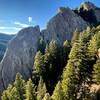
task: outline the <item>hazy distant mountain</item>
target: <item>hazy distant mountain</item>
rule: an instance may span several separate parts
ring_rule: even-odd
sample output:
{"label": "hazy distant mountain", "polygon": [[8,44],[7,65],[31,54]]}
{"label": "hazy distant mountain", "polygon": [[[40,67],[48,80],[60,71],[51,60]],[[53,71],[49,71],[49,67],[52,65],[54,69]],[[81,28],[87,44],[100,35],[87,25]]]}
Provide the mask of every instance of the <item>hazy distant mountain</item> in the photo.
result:
{"label": "hazy distant mountain", "polygon": [[9,41],[10,40],[11,40],[14,35],[9,35],[2,33],[0,33],[0,61],[1,61],[6,49],[7,45]]}

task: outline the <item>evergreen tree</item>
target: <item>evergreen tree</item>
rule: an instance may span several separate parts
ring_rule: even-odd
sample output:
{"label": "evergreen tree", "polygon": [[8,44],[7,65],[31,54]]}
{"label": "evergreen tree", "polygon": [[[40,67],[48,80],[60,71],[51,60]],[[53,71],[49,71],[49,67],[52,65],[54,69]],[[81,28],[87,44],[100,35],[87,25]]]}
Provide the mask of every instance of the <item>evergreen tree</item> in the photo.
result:
{"label": "evergreen tree", "polygon": [[38,72],[37,71],[33,69],[32,76],[32,81],[35,85],[36,87],[39,82],[40,76]]}
{"label": "evergreen tree", "polygon": [[43,99],[41,100],[52,100],[49,94],[50,93],[46,93]]}
{"label": "evergreen tree", "polygon": [[21,100],[21,99],[18,92],[16,88],[11,85],[7,88],[8,89],[4,91],[1,98],[3,100]]}
{"label": "evergreen tree", "polygon": [[94,60],[96,60],[97,52],[100,47],[100,32],[98,31],[96,31],[94,36],[92,36],[92,38],[89,43],[88,49],[88,53],[89,59],[93,61]]}
{"label": "evergreen tree", "polygon": [[25,82],[22,78],[22,77],[18,72],[16,75],[15,83],[14,81],[14,86],[16,89],[19,95],[19,98],[22,100],[24,99],[24,95],[25,89],[24,91],[25,87]]}
{"label": "evergreen tree", "polygon": [[46,70],[45,71],[44,62],[44,57],[40,51],[39,50],[36,54],[34,61],[33,69],[32,76],[32,80],[35,85],[37,85],[39,81],[41,75],[42,76],[43,76]]}
{"label": "evergreen tree", "polygon": [[81,87],[82,82],[86,80],[86,76],[87,77],[89,73],[88,72],[88,68],[89,66],[87,62],[87,58],[86,54],[87,50],[87,46],[90,36],[91,35],[87,32],[85,31],[81,33],[80,33],[78,41],[76,41],[73,45],[73,46],[69,55],[69,60],[64,70],[62,78],[62,85],[64,93],[65,99],[70,100],[75,100],[77,97],[77,93],[79,90],[80,85]]}
{"label": "evergreen tree", "polygon": [[25,100],[36,100],[35,88],[34,84],[33,84],[31,79],[30,78],[27,82],[25,90]]}
{"label": "evergreen tree", "polygon": [[58,80],[58,78],[59,80],[62,73],[63,68],[64,68],[66,63],[67,63],[68,56],[70,49],[70,45],[68,41],[66,40],[63,45],[64,46],[59,45],[61,46],[58,46],[57,42],[53,40],[48,44],[50,45],[47,45],[44,56],[44,66],[46,70],[47,71],[43,74],[43,78],[46,83],[47,89],[50,93],[51,95],[54,89],[54,86],[57,84]]}
{"label": "evergreen tree", "polygon": [[71,46],[70,48],[70,43],[66,40],[65,42],[64,40],[63,46],[62,50],[63,48],[63,54],[61,56],[62,63],[61,64],[62,68],[65,67],[66,63],[67,64],[68,57],[70,50]]}
{"label": "evergreen tree", "polygon": [[10,96],[9,100],[24,100],[22,99],[21,99],[19,94],[16,88],[14,86],[10,92],[11,96]]}
{"label": "evergreen tree", "polygon": [[37,100],[42,100],[44,97],[47,91],[45,83],[44,83],[42,78],[40,76],[40,80],[37,88]]}
{"label": "evergreen tree", "polygon": [[98,57],[97,52],[98,54],[98,50],[100,47],[100,33],[98,29],[96,28],[93,32],[92,36],[88,44],[88,50],[87,54],[88,58],[87,57],[88,63],[90,67],[88,71],[89,71],[90,77],[91,79],[93,67],[94,63],[95,64]]}
{"label": "evergreen tree", "polygon": [[59,61],[60,63],[60,55],[58,46],[56,42],[57,41],[52,40],[48,46],[46,48],[44,58],[44,65],[46,69],[46,73],[44,74],[43,78],[46,83],[47,88],[49,92],[52,92],[54,88],[54,86],[56,83],[59,73],[60,70],[59,70],[61,66],[60,67]]}
{"label": "evergreen tree", "polygon": [[33,67],[33,72],[34,70],[38,73],[40,74],[38,75],[43,75],[41,74],[45,71],[44,64],[44,58],[41,52],[39,50],[36,54]]}
{"label": "evergreen tree", "polygon": [[[10,92],[12,89],[13,88],[12,85],[9,85],[7,89],[8,90],[4,90],[1,97],[2,100],[9,100],[9,99],[12,95]],[[10,98],[10,100],[11,100],[11,99]]]}
{"label": "evergreen tree", "polygon": [[44,53],[46,45],[42,37],[41,37],[38,42],[38,46],[37,51],[42,51],[40,52],[44,54]]}
{"label": "evergreen tree", "polygon": [[96,84],[100,84],[100,58],[99,58],[93,68],[93,76],[92,74],[93,82],[95,82]]}
{"label": "evergreen tree", "polygon": [[[63,89],[64,95],[64,100],[72,100],[76,99],[76,92],[78,91],[77,86],[78,88],[79,78],[80,78],[79,75],[80,74],[79,71],[80,71],[79,67],[81,66],[81,62],[77,62],[78,59],[76,58],[72,59],[72,57],[68,62],[68,63],[65,68],[63,72],[62,80],[62,84],[61,84]],[[74,45],[75,49],[74,48],[75,52],[79,49],[77,47],[79,46],[76,44],[74,44],[75,46]],[[74,52],[73,55],[76,55]],[[72,53],[72,50],[71,51]]]}
{"label": "evergreen tree", "polygon": [[62,88],[60,81],[59,81],[55,88],[54,93],[53,91],[52,99],[55,100],[64,100],[64,98],[63,94],[64,96]]}

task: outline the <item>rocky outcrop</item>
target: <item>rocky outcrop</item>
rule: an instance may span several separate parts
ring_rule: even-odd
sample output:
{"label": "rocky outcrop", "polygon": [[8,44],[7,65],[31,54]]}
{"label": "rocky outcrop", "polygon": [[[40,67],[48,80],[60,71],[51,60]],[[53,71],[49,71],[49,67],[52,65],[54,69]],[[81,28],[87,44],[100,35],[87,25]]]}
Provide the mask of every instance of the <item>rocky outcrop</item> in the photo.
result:
{"label": "rocky outcrop", "polygon": [[30,27],[23,29],[22,30],[18,32],[17,36],[11,41],[10,42],[8,46],[8,49],[7,49],[3,59],[0,66],[0,88],[5,87],[7,87],[9,83],[11,83],[14,79],[17,72],[21,73],[25,80],[26,79],[29,77],[29,76],[32,70],[33,60],[34,57],[37,50],[37,42],[40,36],[40,31],[39,26],[35,26],[37,27]]}
{"label": "rocky outcrop", "polygon": [[100,23],[100,8],[95,6],[93,3],[89,2],[85,2],[81,4],[78,10],[74,11],[79,15],[80,15],[83,19],[91,24],[96,25]]}
{"label": "rocky outcrop", "polygon": [[52,39],[54,39],[60,42],[60,43],[67,39],[67,40],[71,40],[72,36],[72,34],[77,28],[80,32],[81,31],[87,27],[87,23],[79,16],[76,14],[69,8],[60,7],[58,10],[58,12],[47,24],[47,28],[43,31],[42,32],[45,41],[47,42],[51,40]]}
{"label": "rocky outcrop", "polygon": [[97,8],[93,3],[89,2],[85,2],[81,4],[79,8],[79,9],[83,9],[88,11],[92,9],[93,10]]}

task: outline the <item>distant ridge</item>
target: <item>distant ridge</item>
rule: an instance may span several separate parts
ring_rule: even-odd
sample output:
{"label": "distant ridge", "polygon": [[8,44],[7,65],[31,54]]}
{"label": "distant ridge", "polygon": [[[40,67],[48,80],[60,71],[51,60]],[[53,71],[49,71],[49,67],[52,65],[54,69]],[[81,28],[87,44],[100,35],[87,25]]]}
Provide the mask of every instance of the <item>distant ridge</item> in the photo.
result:
{"label": "distant ridge", "polygon": [[4,54],[7,47],[7,45],[9,41],[10,40],[15,36],[13,35],[9,35],[4,33],[0,33],[0,62],[2,59]]}

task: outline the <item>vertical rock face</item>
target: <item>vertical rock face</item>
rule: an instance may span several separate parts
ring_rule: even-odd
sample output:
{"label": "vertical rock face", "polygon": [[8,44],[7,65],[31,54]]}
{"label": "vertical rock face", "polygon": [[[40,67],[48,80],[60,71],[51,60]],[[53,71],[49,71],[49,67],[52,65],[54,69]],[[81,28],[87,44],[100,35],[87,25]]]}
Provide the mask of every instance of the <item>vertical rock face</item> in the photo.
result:
{"label": "vertical rock face", "polygon": [[51,40],[51,39],[55,39],[61,42],[62,42],[67,39],[67,40],[71,40],[72,36],[72,34],[77,28],[80,32],[81,31],[87,27],[87,23],[80,17],[76,14],[70,9],[68,8],[60,7],[58,10],[58,12],[56,16],[55,16],[48,22],[46,30],[43,31],[44,36],[44,40],[47,42]]}
{"label": "vertical rock face", "polygon": [[34,27],[30,27],[23,29],[20,31],[19,32],[15,38],[11,41],[10,42],[8,46],[8,49],[6,50],[6,54],[5,54],[0,66],[0,80],[1,78],[0,82],[4,84],[0,84],[1,86],[0,87],[4,86],[7,87],[7,85],[13,81],[17,72],[21,73],[26,80],[29,76],[32,70],[33,60],[34,57],[37,50],[37,42],[39,38],[40,34],[40,30],[38,26]]}

